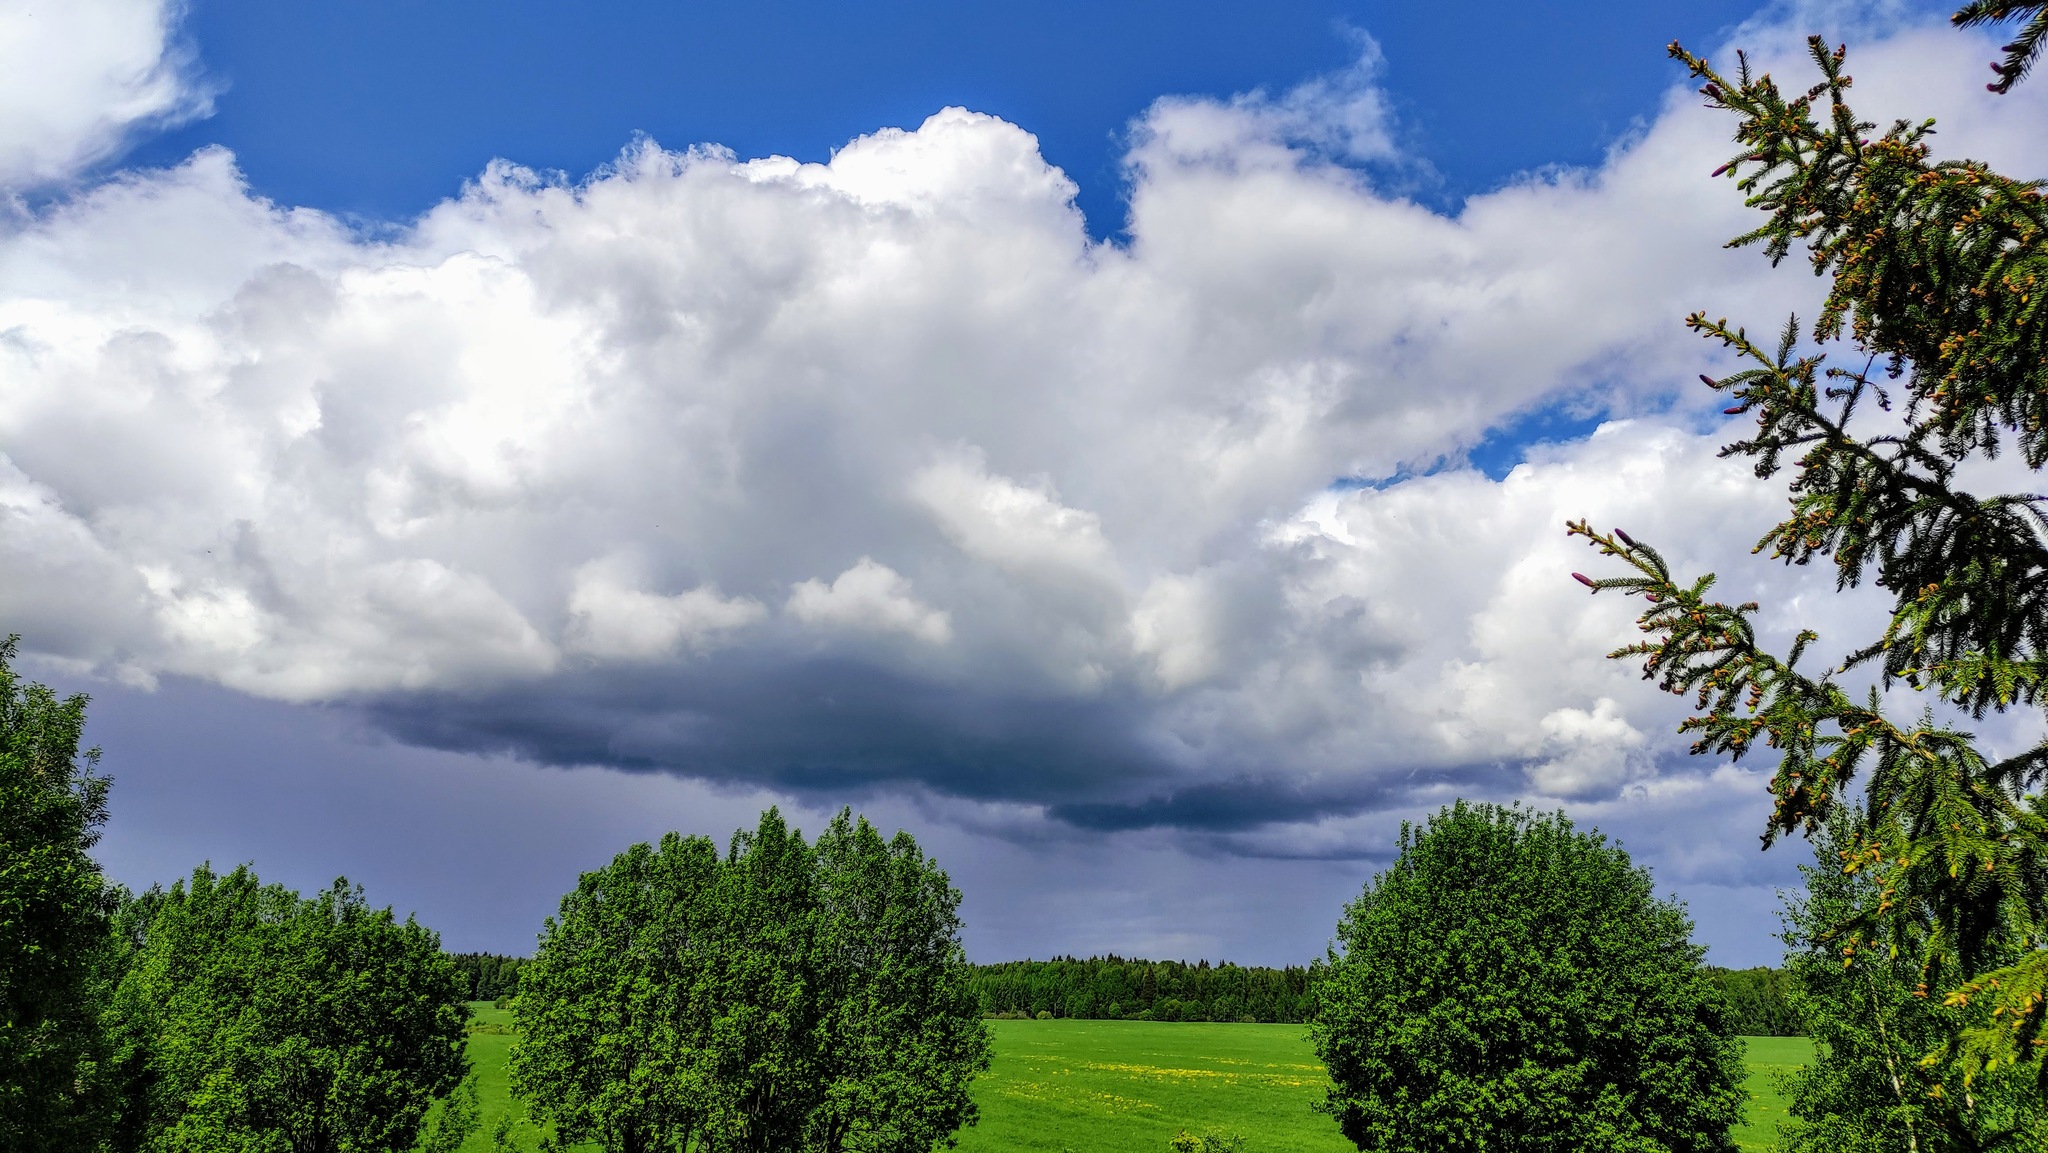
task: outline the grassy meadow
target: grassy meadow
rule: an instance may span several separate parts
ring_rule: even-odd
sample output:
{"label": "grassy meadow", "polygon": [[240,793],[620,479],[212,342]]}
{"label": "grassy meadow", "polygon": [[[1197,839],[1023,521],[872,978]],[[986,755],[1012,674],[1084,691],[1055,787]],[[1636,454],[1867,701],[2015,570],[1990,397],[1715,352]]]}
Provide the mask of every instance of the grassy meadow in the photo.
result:
{"label": "grassy meadow", "polygon": [[[1166,1153],[1168,1139],[1179,1129],[1243,1134],[1249,1153],[1345,1153],[1351,1148],[1328,1119],[1310,1110],[1323,1093],[1324,1075],[1300,1025],[1275,1025],[1062,1020],[989,1022],[995,1034],[995,1062],[974,1087],[982,1121],[959,1138],[965,1153]],[[1803,1038],[1748,1038],[1750,1121],[1735,1133],[1744,1150],[1765,1150],[1786,1112],[1774,1076],[1805,1062],[1812,1049]],[[504,1066],[512,1038],[509,1012],[478,1002],[468,1052],[476,1072],[484,1123],[462,1153],[489,1153],[491,1128],[512,1104]],[[514,1132],[519,1148],[530,1150],[539,1134],[523,1121]]]}
{"label": "grassy meadow", "polygon": [[1750,1097],[1747,1121],[1733,1132],[1738,1144],[1745,1150],[1765,1151],[1776,1139],[1776,1127],[1789,1118],[1786,1100],[1779,1091],[1777,1082],[1780,1075],[1791,1072],[1809,1061],[1814,1053],[1812,1040],[1801,1037],[1746,1037],[1745,1062],[1748,1070],[1747,1087]]}
{"label": "grassy meadow", "polygon": [[[482,1125],[463,1145],[461,1153],[490,1153],[492,1131],[501,1116],[513,1108],[506,1064],[513,1038],[510,1011],[496,1008],[491,1002],[470,1002],[473,1017],[467,1042],[467,1053],[477,1080]],[[516,1147],[529,1150],[537,1143],[539,1132],[524,1121],[514,1130]]]}
{"label": "grassy meadow", "polygon": [[1247,1153],[1344,1153],[1352,1148],[1328,1119],[1310,1110],[1324,1092],[1325,1076],[1301,1025],[1056,1020],[1044,1021],[990,1021],[995,1033],[994,1066],[974,1087],[982,1121],[961,1136],[960,1148],[971,1153],[1022,1151],[1053,1153],[1162,1153],[1177,1130],[1233,1132],[1247,1137]]}

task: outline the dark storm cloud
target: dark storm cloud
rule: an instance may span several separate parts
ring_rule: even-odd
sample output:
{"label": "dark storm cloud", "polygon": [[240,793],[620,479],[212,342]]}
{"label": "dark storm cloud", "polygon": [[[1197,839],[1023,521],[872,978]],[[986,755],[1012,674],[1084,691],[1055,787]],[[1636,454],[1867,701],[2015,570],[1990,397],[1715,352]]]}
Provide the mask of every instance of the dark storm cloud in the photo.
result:
{"label": "dark storm cloud", "polygon": [[890,786],[917,787],[979,800],[1038,802],[1049,797],[1107,795],[1173,779],[1173,768],[1147,753],[1129,732],[1134,703],[1127,699],[1016,698],[962,686],[939,686],[846,660],[780,661],[741,651],[714,655],[695,667],[634,673],[594,672],[484,696],[431,693],[392,697],[362,706],[377,727],[408,743],[463,752],[508,753],[540,764],[671,771],[723,782],[754,782],[802,793],[856,794]]}

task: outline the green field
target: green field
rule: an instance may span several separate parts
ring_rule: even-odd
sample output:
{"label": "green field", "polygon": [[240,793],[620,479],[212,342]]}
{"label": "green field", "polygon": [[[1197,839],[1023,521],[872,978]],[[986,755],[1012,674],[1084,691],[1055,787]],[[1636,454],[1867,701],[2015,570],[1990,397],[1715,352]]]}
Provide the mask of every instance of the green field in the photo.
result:
{"label": "green field", "polygon": [[1814,1046],[1809,1038],[1746,1037],[1745,1063],[1748,1069],[1747,1088],[1751,1096],[1747,1123],[1735,1130],[1736,1141],[1746,1150],[1765,1150],[1776,1140],[1776,1126],[1789,1118],[1785,1100],[1777,1087],[1778,1077],[1803,1065],[1811,1059]]}
{"label": "green field", "polygon": [[976,1084],[975,1096],[983,1114],[980,1125],[962,1135],[960,1148],[975,1153],[1030,1151],[1089,1153],[1166,1152],[1169,1139],[1180,1129],[1243,1134],[1250,1153],[1344,1153],[1352,1148],[1329,1119],[1310,1110],[1324,1092],[1325,1075],[1300,1025],[994,1020],[996,1055],[991,1071]]}
{"label": "green field", "polygon": [[[491,1133],[499,1118],[512,1107],[506,1066],[512,1037],[510,1011],[495,1008],[490,1002],[471,1002],[473,1017],[467,1050],[477,1081],[482,1122],[479,1132],[472,1135],[462,1148],[462,1153],[490,1153]],[[533,1149],[539,1133],[531,1125],[521,1124],[515,1131],[518,1149]]]}
{"label": "green field", "polygon": [[[1329,1119],[1310,1110],[1323,1093],[1323,1073],[1300,1025],[1007,1020],[990,1022],[997,1046],[993,1067],[974,1087],[982,1122],[961,1135],[960,1148],[971,1153],[1166,1153],[1168,1139],[1181,1128],[1242,1134],[1249,1153],[1345,1153],[1351,1148]],[[1801,1038],[1749,1038],[1750,1121],[1735,1134],[1745,1150],[1764,1150],[1785,1113],[1774,1077],[1809,1058],[1811,1043]],[[489,1153],[489,1130],[511,1105],[505,1072],[510,1013],[475,1003],[479,1030],[468,1039],[484,1116],[484,1128],[465,1145],[463,1153]],[[520,1147],[531,1149],[536,1133],[523,1123],[517,1130]]]}

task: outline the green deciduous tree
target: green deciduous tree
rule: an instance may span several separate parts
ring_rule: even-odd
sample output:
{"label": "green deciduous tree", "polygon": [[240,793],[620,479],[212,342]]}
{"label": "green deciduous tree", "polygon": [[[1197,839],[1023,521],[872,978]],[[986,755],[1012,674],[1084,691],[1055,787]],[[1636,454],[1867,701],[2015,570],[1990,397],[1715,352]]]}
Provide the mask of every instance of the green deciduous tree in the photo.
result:
{"label": "green deciduous tree", "polygon": [[[113,1008],[118,1061],[129,1093],[120,1147],[162,1153],[382,1153],[416,1148],[451,1150],[475,1119],[474,1104],[458,1094],[467,1071],[459,979],[431,930],[367,905],[361,890],[342,881],[308,900],[279,885],[263,885],[247,866],[221,876],[204,866],[166,892],[146,893],[126,919],[130,949]],[[437,1098],[442,1125],[426,1123]]]}
{"label": "green deciduous tree", "polygon": [[[1747,361],[1738,372],[1706,381],[1757,427],[1723,452],[1751,459],[1760,478],[1789,473],[1792,509],[1756,546],[1789,563],[1832,562],[1840,588],[1872,583],[1892,599],[1891,620],[1879,635],[1853,639],[1837,667],[1815,671],[1801,660],[1818,637],[1804,631],[1783,655],[1762,648],[1751,623],[1758,606],[1711,600],[1712,576],[1681,582],[1649,545],[1578,522],[1569,530],[1637,570],[1631,577],[1583,582],[1646,597],[1645,641],[1612,655],[1643,658],[1645,676],[1695,703],[1693,752],[1739,759],[1762,747],[1776,751],[1775,810],[1765,837],[1820,828],[1860,787],[1863,813],[1845,867],[1877,876],[1839,943],[1848,959],[1912,955],[1929,990],[1944,989],[1955,1007],[1990,1001],[1992,1010],[1944,1041],[1938,1060],[1960,1056],[1966,1076],[2015,1062],[2034,1062],[2048,1088],[2048,1062],[2039,1062],[2048,1012],[2048,812],[2038,791],[2048,773],[2048,744],[1999,761],[1981,752],[1969,721],[2048,702],[2048,525],[2038,493],[1976,494],[1964,485],[1973,467],[2008,450],[2036,472],[2048,461],[2048,215],[2040,182],[2007,178],[1976,162],[1931,160],[1932,123],[1897,122],[1881,134],[1849,108],[1845,50],[1812,40],[1818,83],[1790,95],[1744,62],[1729,76],[1673,44],[1711,106],[1735,113],[1738,154],[1722,168],[1766,219],[1731,245],[1760,244],[1773,263],[1803,249],[1829,293],[1805,344],[1795,319],[1776,341],[1758,342],[1737,326],[1696,313],[1687,323]],[[1959,24],[2032,15],[1999,69],[1999,92],[2018,80],[2041,47],[2042,4],[1985,1],[1956,14]],[[1936,707],[1909,721],[1887,714],[1880,688],[1924,690]],[[1877,683],[1858,694],[1836,679],[1860,667]]]}
{"label": "green deciduous tree", "polygon": [[105,1000],[108,926],[115,899],[89,853],[107,813],[108,780],[93,773],[98,750],[79,751],[87,698],[77,695],[61,700],[44,685],[23,682],[11,668],[18,637],[0,643],[0,1152],[52,1153],[92,1147],[104,1115],[101,1037],[97,1015]]}
{"label": "green deciduous tree", "polygon": [[1648,875],[1596,833],[1580,834],[1564,816],[1462,802],[1435,815],[1421,831],[1404,825],[1397,859],[1344,911],[1326,975],[1314,985],[1319,1008],[1310,1032],[1334,1082],[1324,1106],[1358,1148],[1383,1153],[1466,1150],[1502,1153],[1701,1153],[1726,1149],[1744,1100],[1740,1052],[1681,907],[1655,899]]}
{"label": "green deciduous tree", "polygon": [[1987,1013],[1982,1005],[1952,1005],[1922,992],[1918,953],[1871,955],[1845,967],[1840,954],[1842,926],[1878,895],[1880,885],[1867,871],[1843,872],[1842,862],[1862,840],[1855,812],[1846,810],[1814,835],[1815,864],[1804,868],[1805,889],[1789,899],[1786,918],[1786,975],[1792,1002],[1816,1042],[1813,1061],[1784,1080],[1792,1121],[1780,1127],[1780,1145],[1788,1153],[1981,1153],[2048,1148],[2048,1113],[2023,1070],[2009,1069],[1968,1080],[1956,1060],[1924,1061],[1922,1056]]}
{"label": "green deciduous tree", "polygon": [[811,846],[771,808],[754,831],[737,834],[723,856],[708,839],[668,834],[657,846],[637,845],[582,879],[545,928],[534,960],[524,967],[514,1011],[520,1034],[511,1066],[514,1089],[563,1141],[593,1141],[612,1153],[664,1151],[921,1153],[944,1143],[976,1114],[966,1086],[987,1063],[988,1042],[958,939],[958,894],[906,833],[885,842],[869,824],[843,811]]}

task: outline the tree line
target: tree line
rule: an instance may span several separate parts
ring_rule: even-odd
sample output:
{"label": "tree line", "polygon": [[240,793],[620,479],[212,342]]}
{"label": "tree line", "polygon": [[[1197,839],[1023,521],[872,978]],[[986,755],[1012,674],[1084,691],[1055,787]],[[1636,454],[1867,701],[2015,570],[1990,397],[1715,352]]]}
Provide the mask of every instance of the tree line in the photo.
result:
{"label": "tree line", "polygon": [[1782,968],[1760,967],[1737,969],[1709,966],[1705,971],[1726,1004],[1732,1031],[1741,1036],[1807,1036],[1810,1029],[1795,1001],[1796,992],[1789,973]]}
{"label": "tree line", "polygon": [[1112,955],[1086,958],[1063,957],[977,965],[972,983],[984,1015],[1127,1020],[1305,1023],[1311,1011],[1310,971],[1305,965],[1282,968],[1249,967],[1226,963],[1139,960]]}
{"label": "tree line", "polygon": [[[970,982],[982,1017],[1037,1017],[1116,1020],[1306,1023],[1313,1008],[1312,982],[1321,970],[1320,964],[1276,968],[1208,962],[1154,961],[1111,955],[972,964]],[[1706,973],[1726,1003],[1731,1029],[1741,1036],[1805,1036],[1810,1030],[1794,1000],[1796,991],[1787,970],[1769,967],[1738,969],[1708,966]],[[466,1000],[504,1002],[516,994],[520,969],[527,959],[512,955],[474,952],[450,954]]]}

